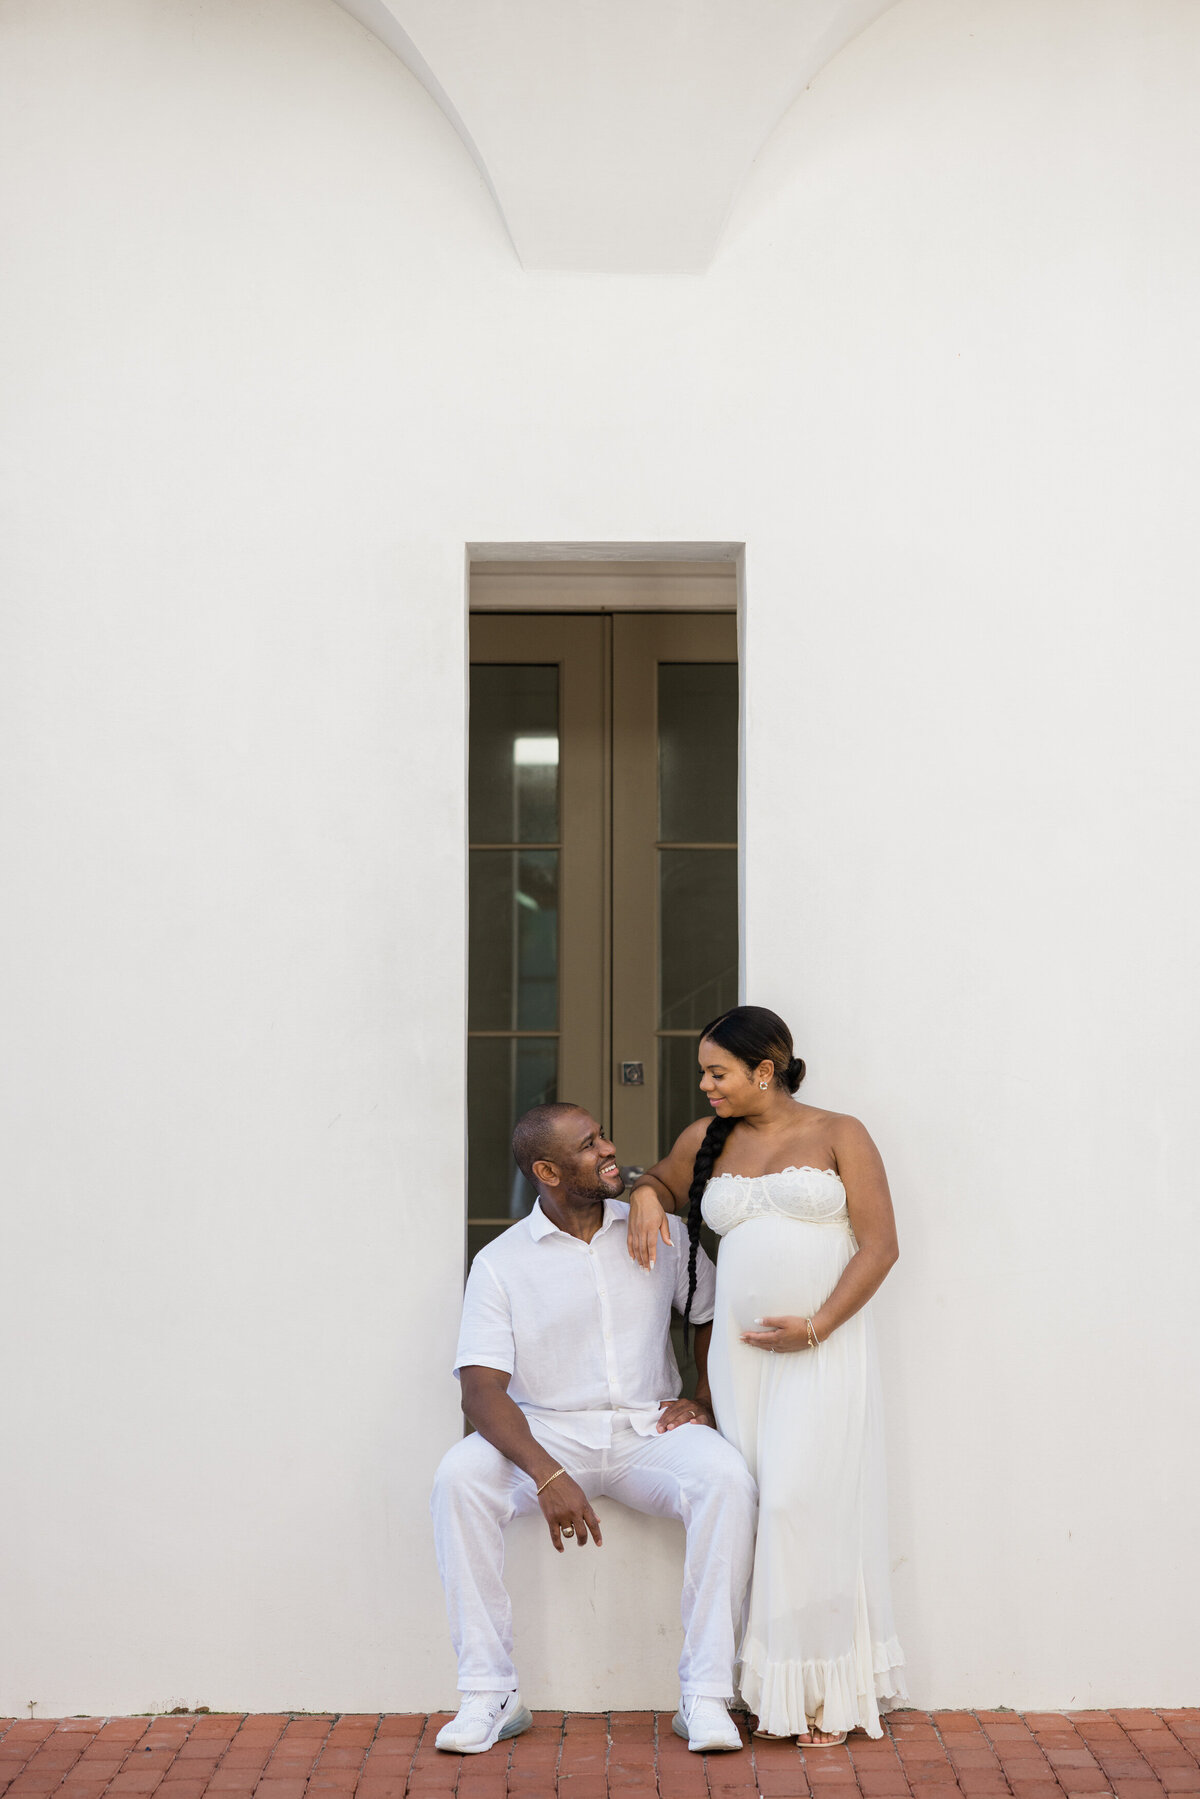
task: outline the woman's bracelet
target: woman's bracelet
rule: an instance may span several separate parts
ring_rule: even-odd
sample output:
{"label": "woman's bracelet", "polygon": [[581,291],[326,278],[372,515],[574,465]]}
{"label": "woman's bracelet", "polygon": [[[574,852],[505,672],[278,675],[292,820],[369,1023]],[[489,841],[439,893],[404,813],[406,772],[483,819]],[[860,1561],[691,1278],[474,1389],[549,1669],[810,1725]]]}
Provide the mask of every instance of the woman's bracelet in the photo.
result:
{"label": "woman's bracelet", "polygon": [[821,1340],[817,1337],[811,1316],[806,1319],[806,1327],[808,1343],[809,1347],[815,1348],[820,1346]]}
{"label": "woman's bracelet", "polygon": [[566,1470],[559,1465],[541,1486],[536,1489],[538,1497],[552,1481],[559,1476],[565,1474]]}

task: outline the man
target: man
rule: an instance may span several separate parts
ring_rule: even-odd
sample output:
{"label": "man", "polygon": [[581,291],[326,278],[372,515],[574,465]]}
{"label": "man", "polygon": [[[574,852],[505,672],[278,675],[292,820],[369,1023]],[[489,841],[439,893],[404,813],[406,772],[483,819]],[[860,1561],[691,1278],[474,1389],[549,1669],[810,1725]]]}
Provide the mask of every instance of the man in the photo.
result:
{"label": "man", "polygon": [[673,1727],[693,1751],[736,1750],[743,1744],[725,1703],[732,1694],[735,1640],[751,1569],[756,1505],[755,1486],[741,1457],[713,1429],[706,1374],[716,1271],[701,1250],[692,1313],[700,1391],[694,1401],[684,1399],[668,1333],[672,1306],[682,1311],[688,1289],[687,1238],[679,1219],[671,1218],[672,1241],[647,1272],[627,1253],[625,1189],[612,1146],[585,1109],[563,1103],[536,1107],[517,1122],[513,1156],[539,1195],[532,1213],[477,1254],[467,1284],[457,1358],[463,1410],[476,1432],[451,1448],[438,1469],[432,1501],[437,1551],[459,1668],[462,1708],[436,1739],[438,1749],[475,1754],[530,1727],[512,1660],[512,1608],[502,1580],[502,1528],[515,1514],[541,1509],[555,1551],[566,1541],[601,1546],[601,1526],[590,1501],[605,1494],[639,1510],[686,1520],[681,1703]]}

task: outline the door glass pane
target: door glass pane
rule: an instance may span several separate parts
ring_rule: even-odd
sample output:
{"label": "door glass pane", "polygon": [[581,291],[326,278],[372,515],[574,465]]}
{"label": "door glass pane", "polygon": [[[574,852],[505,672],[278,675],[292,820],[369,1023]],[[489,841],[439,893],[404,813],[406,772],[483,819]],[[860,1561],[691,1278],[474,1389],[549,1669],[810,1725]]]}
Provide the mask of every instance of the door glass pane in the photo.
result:
{"label": "door glass pane", "polygon": [[659,852],[660,1029],[699,1028],[721,1012],[737,1004],[738,934],[737,854],[733,849],[661,850]]}
{"label": "door glass pane", "polygon": [[558,665],[472,664],[470,674],[469,833],[473,843],[557,842],[559,838],[558,807]]}
{"label": "door glass pane", "polygon": [[659,840],[665,842],[735,842],[737,838],[738,747],[738,669],[736,663],[661,663],[658,668],[659,784]]}
{"label": "door glass pane", "polygon": [[480,1249],[512,1227],[513,1220],[506,1219],[498,1223],[475,1224],[469,1221],[467,1231],[467,1244],[468,1266]]}
{"label": "door glass pane", "polygon": [[469,1028],[473,1030],[556,1030],[558,1025],[558,850],[525,851],[472,849],[470,853],[469,964]]}
{"label": "door glass pane", "polygon": [[[684,1037],[661,1037],[658,1041],[659,1066],[658,1119],[660,1154],[665,1154],[683,1130],[698,1119],[710,1116],[710,1108],[699,1088],[699,1072],[696,1037],[690,1034]],[[702,1023],[715,1014],[709,1013]]]}
{"label": "door glass pane", "polygon": [[468,1217],[472,1224],[512,1219],[526,1215],[534,1201],[533,1192],[515,1166],[511,1152],[511,1136],[516,1119],[531,1106],[555,1100],[557,1089],[557,1042],[553,1039],[473,1038],[468,1041]]}

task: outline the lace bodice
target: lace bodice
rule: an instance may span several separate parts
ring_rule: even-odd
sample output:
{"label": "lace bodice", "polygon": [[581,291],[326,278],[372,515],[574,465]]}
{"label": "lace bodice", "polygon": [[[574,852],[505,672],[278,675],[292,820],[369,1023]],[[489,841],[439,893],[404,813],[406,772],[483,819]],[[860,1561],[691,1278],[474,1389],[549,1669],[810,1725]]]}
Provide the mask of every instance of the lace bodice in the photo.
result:
{"label": "lace bodice", "polygon": [[850,1229],[845,1190],[835,1170],[803,1166],[751,1177],[723,1174],[711,1178],[701,1202],[704,1221],[721,1236],[752,1218],[775,1216],[803,1222]]}

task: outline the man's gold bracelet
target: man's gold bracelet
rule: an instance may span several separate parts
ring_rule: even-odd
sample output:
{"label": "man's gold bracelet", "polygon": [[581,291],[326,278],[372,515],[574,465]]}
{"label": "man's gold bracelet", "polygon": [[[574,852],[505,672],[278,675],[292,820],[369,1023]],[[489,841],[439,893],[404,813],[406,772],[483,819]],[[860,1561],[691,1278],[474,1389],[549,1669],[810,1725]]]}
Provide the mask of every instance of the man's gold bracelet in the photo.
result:
{"label": "man's gold bracelet", "polygon": [[560,1475],[565,1474],[565,1469],[559,1465],[541,1486],[536,1489],[538,1497],[552,1481]]}

